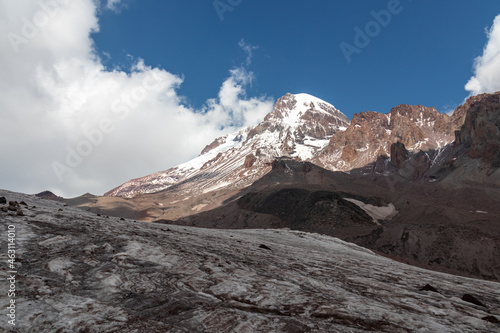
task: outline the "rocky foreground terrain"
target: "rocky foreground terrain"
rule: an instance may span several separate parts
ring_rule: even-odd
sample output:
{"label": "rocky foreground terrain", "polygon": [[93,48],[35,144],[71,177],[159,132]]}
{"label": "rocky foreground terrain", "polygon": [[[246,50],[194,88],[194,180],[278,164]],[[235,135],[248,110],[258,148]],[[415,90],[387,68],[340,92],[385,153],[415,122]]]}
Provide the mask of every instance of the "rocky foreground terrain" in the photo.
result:
{"label": "rocky foreground terrain", "polygon": [[[114,217],[101,216],[37,197],[0,190],[0,197],[6,198],[0,209],[2,256],[0,295],[3,329],[17,332],[356,332],[500,332],[500,284],[429,271],[390,260],[358,246],[328,236],[284,229],[254,230],[214,230],[125,220]],[[7,265],[7,229],[15,226],[15,298],[8,296],[9,283],[4,282],[11,274]],[[7,323],[7,306],[13,298],[16,305],[15,327]]]}

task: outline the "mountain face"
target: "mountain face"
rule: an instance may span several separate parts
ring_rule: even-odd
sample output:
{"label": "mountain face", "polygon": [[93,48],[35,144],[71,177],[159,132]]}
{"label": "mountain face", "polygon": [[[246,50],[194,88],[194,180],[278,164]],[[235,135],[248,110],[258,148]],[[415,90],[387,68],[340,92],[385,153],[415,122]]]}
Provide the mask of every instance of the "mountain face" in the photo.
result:
{"label": "mountain face", "polygon": [[328,143],[331,137],[337,132],[345,129],[349,124],[349,119],[332,105],[310,95],[304,94],[286,94],[277,101],[273,111],[266,116],[263,122],[253,128],[247,128],[232,134],[217,138],[203,149],[200,156],[186,163],[177,166],[168,170],[130,181],[108,192],[105,196],[114,196],[131,197],[139,194],[159,192],[174,187],[176,191],[189,195],[205,193],[222,188],[242,188],[252,183],[270,170],[272,161],[276,158],[282,156],[294,157],[300,160],[308,160],[317,155]]}
{"label": "mountain face", "polygon": [[[384,175],[393,183],[401,183],[406,185],[410,181],[431,182],[439,181],[442,186],[463,187],[466,182],[496,187],[500,185],[500,92],[492,94],[484,94],[472,97],[462,106],[458,107],[451,118],[453,130],[456,119],[464,119],[463,123],[454,134],[454,141],[447,145],[438,149],[420,150],[409,150],[402,141],[390,144],[390,156],[379,156],[376,162],[368,164],[357,170],[350,172],[367,174],[374,173]],[[468,107],[467,112],[463,112],[464,106]]]}
{"label": "mountain face", "polygon": [[424,151],[441,148],[453,141],[454,137],[454,131],[458,129],[457,124],[462,114],[450,117],[439,113],[436,109],[423,106],[400,105],[395,107],[387,114],[368,111],[355,114],[350,125],[345,131],[334,136],[324,151],[314,161],[330,170],[347,171],[364,166],[377,160],[378,156],[390,156],[392,143],[401,142],[410,151]]}
{"label": "mountain face", "polygon": [[500,92],[493,94],[485,94],[477,96],[470,105],[463,125],[460,130],[456,132],[456,137],[455,146],[464,146],[469,149],[469,156],[474,159],[480,159],[489,164],[492,168],[496,168],[500,167]]}
{"label": "mountain face", "polygon": [[[241,332],[312,332],[498,332],[500,317],[500,295],[498,283],[434,272],[396,262],[355,245],[328,236],[284,229],[258,230],[215,230],[130,221],[112,217],[104,217],[33,196],[1,190],[0,195],[8,201],[25,202],[23,217],[0,210],[0,219],[5,225],[14,226],[16,231],[15,296],[10,296],[7,283],[1,284],[0,303],[4,311],[15,301],[15,326],[9,326],[10,316],[4,317],[3,328],[11,327],[12,332]],[[0,277],[11,281],[12,273],[2,268]],[[9,235],[15,231],[9,226]]]}

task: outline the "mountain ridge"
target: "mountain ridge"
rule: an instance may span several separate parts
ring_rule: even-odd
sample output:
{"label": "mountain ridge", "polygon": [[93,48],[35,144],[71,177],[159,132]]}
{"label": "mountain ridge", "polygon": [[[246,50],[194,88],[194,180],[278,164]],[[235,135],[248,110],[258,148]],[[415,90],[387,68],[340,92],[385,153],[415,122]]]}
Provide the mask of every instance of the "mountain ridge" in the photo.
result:
{"label": "mountain ridge", "polygon": [[309,94],[293,94],[287,93],[276,102],[272,112],[266,115],[263,121],[253,128],[245,128],[237,132],[225,135],[206,145],[198,157],[167,170],[131,180],[105,193],[106,196],[132,197],[138,195],[158,192],[173,188],[183,188],[183,194],[197,195],[185,185],[194,185],[201,191],[208,192],[222,188],[240,188],[247,186],[270,170],[270,165],[275,158],[287,156],[303,161],[311,161],[330,170],[339,171],[347,171],[373,163],[381,156],[391,156],[391,143],[402,142],[408,151],[439,150],[454,141],[456,132],[463,123],[469,106],[482,98],[476,96],[469,98],[464,104],[457,107],[452,116],[440,113],[433,107],[401,104],[391,109],[387,114],[370,111],[356,113],[351,121],[331,104]]}

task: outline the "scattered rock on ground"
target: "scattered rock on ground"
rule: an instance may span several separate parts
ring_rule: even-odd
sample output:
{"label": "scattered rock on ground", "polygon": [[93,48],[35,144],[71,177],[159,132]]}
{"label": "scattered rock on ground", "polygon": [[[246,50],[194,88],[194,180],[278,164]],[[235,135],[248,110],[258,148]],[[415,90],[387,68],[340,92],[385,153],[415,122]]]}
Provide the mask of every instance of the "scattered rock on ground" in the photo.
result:
{"label": "scattered rock on ground", "polygon": [[429,284],[426,284],[425,286],[420,289],[420,290],[425,291],[429,291],[439,293],[439,291],[435,288]]}
{"label": "scattered rock on ground", "polygon": [[262,249],[271,250],[271,248],[263,244],[260,244],[259,247],[260,248]]}
{"label": "scattered rock on ground", "polygon": [[499,324],[500,324],[500,321],[494,316],[486,316],[481,319],[492,323]]}
{"label": "scattered rock on ground", "polygon": [[479,306],[486,307],[484,304],[475,297],[469,294],[465,294],[462,296],[462,300]]}

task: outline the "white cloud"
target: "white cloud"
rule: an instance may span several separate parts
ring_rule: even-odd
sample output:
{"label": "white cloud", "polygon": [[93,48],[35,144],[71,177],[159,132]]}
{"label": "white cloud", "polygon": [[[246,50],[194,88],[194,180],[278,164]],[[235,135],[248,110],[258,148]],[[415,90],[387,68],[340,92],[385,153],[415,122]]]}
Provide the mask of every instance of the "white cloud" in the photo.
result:
{"label": "white cloud", "polygon": [[483,51],[483,54],[475,59],[474,66],[474,71],[475,75],[469,80],[465,86],[466,90],[471,92],[471,95],[476,95],[482,93],[490,93],[500,91],[500,14],[494,20],[493,24],[487,33],[488,35],[488,41]]}
{"label": "white cloud", "polygon": [[242,50],[244,50],[247,55],[246,61],[245,63],[247,66],[250,65],[252,58],[254,49],[255,50],[259,48],[257,47],[245,42],[243,38],[238,44]]}
{"label": "white cloud", "polygon": [[113,11],[118,12],[121,10],[120,4],[121,6],[122,4],[122,0],[107,0],[106,4],[106,8]]}
{"label": "white cloud", "polygon": [[[196,156],[204,146],[218,136],[256,123],[272,110],[273,101],[265,97],[248,97],[245,90],[255,76],[244,66],[231,70],[228,77],[222,84],[217,98],[208,100],[204,108],[197,110],[184,105],[178,91],[183,79],[162,69],[148,66],[144,60],[138,59],[130,72],[106,69],[96,55],[90,32],[99,30],[96,4],[91,0],[55,0],[51,9],[42,8],[39,1],[4,1],[0,6],[0,31],[10,34],[11,38],[0,39],[0,90],[0,152],[1,160],[0,187],[30,193],[48,189],[65,196],[73,196],[88,192],[100,194],[130,179],[168,168]],[[48,18],[44,23],[43,14]]]}

